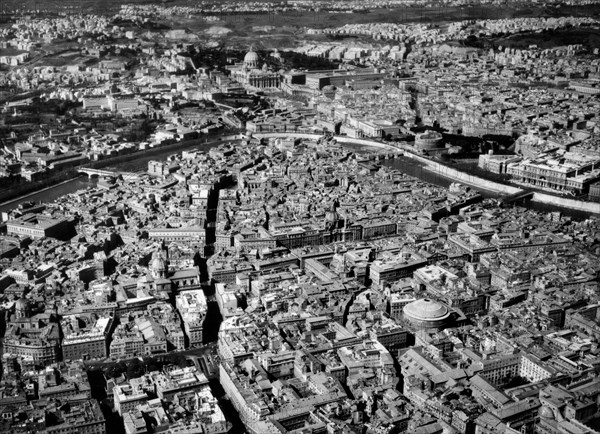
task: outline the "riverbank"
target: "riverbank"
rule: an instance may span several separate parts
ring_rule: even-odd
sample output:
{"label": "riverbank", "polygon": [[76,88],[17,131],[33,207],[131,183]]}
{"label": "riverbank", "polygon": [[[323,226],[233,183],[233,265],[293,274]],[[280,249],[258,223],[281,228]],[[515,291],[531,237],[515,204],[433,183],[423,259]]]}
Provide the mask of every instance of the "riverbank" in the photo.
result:
{"label": "riverbank", "polygon": [[[51,201],[63,194],[67,194],[94,184],[77,172],[77,168],[86,167],[97,169],[107,168],[117,171],[145,171],[147,167],[147,162],[153,159],[162,159],[171,154],[185,150],[197,148],[203,150],[207,150],[222,143],[240,140],[243,136],[227,134],[219,137],[215,136],[183,141],[163,146],[151,148],[133,153],[112,157],[87,163],[83,165],[70,168],[48,179],[34,183],[27,183],[11,191],[7,191],[0,193],[0,212],[6,212],[29,199],[35,201]],[[55,193],[46,198],[42,194],[47,191]]]}
{"label": "riverbank", "polygon": [[[182,150],[191,148],[200,147],[204,148],[215,146],[224,142],[241,140],[242,136],[238,134],[231,134],[220,136],[208,136],[197,139],[185,140],[161,146],[153,147],[131,153],[108,158],[90,162],[79,167],[87,167],[95,169],[115,168],[119,165],[119,169],[127,171],[127,163],[137,163],[162,155],[166,155],[176,153]],[[137,171],[146,169],[140,168],[138,163]]]}
{"label": "riverbank", "polygon": [[[383,164],[397,169],[430,183],[446,187],[452,182],[458,182],[471,186],[481,192],[486,197],[499,198],[524,191],[517,187],[499,183],[466,173],[412,153],[400,146],[367,139],[355,139],[343,136],[336,136],[336,141],[344,145],[374,148],[394,156],[403,155],[399,158],[384,160]],[[165,158],[174,152],[195,148],[205,151],[224,142],[241,140],[245,137],[241,135],[227,135],[211,141],[191,140],[164,147],[152,148],[144,152],[98,161],[94,168],[105,168],[118,171],[144,171],[148,160]],[[77,177],[6,201],[0,205],[0,212],[5,212],[28,200],[48,202],[60,196],[88,187],[95,182],[83,177]],[[535,203],[534,207],[543,211],[554,210],[550,207],[558,207],[565,211],[573,211],[578,218],[585,218],[590,214],[600,215],[600,203],[587,202],[535,192],[531,200]],[[265,133],[253,135],[256,138],[267,138],[288,137],[317,140],[323,136],[317,134],[289,133]]]}
{"label": "riverbank", "polygon": [[[423,164],[426,169],[453,180],[479,189],[483,189],[497,193],[501,195],[510,195],[524,192],[527,190],[509,185],[503,184],[460,171],[429,159],[408,152],[404,152],[404,156]],[[600,203],[575,200],[570,198],[562,197],[540,192],[534,192],[531,201],[547,205],[551,205],[597,215],[600,215]]]}
{"label": "riverbank", "polygon": [[86,167],[97,169],[110,169],[114,170],[136,172],[147,170],[147,162],[158,157],[167,156],[185,150],[193,148],[199,148],[205,150],[226,142],[234,142],[242,139],[241,134],[229,134],[229,135],[206,137],[199,139],[186,140],[158,147],[149,148],[138,152],[101,160],[86,165]]}
{"label": "riverbank", "polygon": [[0,214],[8,212],[13,209],[17,208],[19,204],[27,202],[42,203],[49,203],[67,194],[76,192],[76,191],[95,186],[97,182],[97,178],[90,179],[86,176],[80,176],[45,188],[10,200],[0,204]]}
{"label": "riverbank", "polygon": [[9,200],[0,204],[0,208],[6,207],[12,204],[17,202],[21,202],[26,199],[54,188],[55,188],[68,183],[77,178],[83,175],[79,175],[61,182],[33,192],[26,194],[14,199]]}
{"label": "riverbank", "polygon": [[[395,154],[399,153],[408,158],[423,165],[425,169],[445,178],[471,186],[479,190],[484,190],[500,196],[506,196],[520,193],[526,190],[511,185],[503,184],[461,171],[413,153],[403,147],[368,139],[355,139],[344,136],[334,136],[335,140],[339,143],[371,147],[388,150]],[[544,205],[549,205],[584,213],[600,215],[600,203],[581,201],[535,191],[531,201]],[[322,136],[315,134],[291,133],[274,133],[254,134],[258,138],[271,138],[284,137],[317,140]]]}
{"label": "riverbank", "polygon": [[541,203],[547,205],[552,205],[585,212],[589,212],[596,215],[600,215],[600,203],[595,202],[579,201],[571,198],[561,197],[539,192],[535,192],[531,201]]}
{"label": "riverbank", "polygon": [[57,172],[50,175],[45,179],[35,181],[25,182],[4,189],[0,193],[1,206],[7,203],[18,200],[29,195],[33,195],[45,190],[77,178],[79,175],[76,170],[76,167],[72,167],[60,172]]}

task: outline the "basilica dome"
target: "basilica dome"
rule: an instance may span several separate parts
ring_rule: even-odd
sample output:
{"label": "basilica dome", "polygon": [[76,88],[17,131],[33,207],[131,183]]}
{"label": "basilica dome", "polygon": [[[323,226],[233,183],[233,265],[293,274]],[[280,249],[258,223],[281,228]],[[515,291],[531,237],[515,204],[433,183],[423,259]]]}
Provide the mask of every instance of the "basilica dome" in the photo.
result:
{"label": "basilica dome", "polygon": [[249,52],[247,52],[244,58],[244,66],[248,68],[253,69],[258,68],[259,61],[258,54],[251,49]]}

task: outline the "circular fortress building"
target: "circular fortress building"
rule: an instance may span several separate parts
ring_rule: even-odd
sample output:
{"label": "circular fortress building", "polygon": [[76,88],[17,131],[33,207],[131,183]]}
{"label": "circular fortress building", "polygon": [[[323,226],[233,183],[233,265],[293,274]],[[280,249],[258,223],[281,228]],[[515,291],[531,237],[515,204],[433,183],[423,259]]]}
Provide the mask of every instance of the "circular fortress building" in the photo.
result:
{"label": "circular fortress building", "polygon": [[430,130],[419,134],[415,135],[415,147],[419,152],[440,150],[443,149],[443,138],[441,134],[435,131]]}

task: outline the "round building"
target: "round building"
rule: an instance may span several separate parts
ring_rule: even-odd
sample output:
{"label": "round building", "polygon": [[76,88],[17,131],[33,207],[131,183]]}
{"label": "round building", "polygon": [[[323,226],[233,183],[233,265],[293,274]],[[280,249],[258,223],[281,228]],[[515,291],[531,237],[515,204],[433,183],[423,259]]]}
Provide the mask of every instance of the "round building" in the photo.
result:
{"label": "round building", "polygon": [[441,148],[442,144],[443,138],[441,134],[435,131],[430,130],[419,134],[415,135],[415,146],[418,150],[423,151],[433,150]]}
{"label": "round building", "polygon": [[425,298],[414,301],[404,306],[403,310],[404,318],[409,321],[412,325],[421,330],[430,329],[441,329],[447,326],[450,321],[450,311],[445,305],[433,300]]}

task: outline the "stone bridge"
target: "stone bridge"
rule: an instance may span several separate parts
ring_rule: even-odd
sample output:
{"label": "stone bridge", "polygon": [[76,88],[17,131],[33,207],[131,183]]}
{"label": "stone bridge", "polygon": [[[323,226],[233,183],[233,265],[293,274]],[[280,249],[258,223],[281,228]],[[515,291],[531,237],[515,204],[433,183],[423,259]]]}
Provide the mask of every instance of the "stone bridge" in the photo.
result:
{"label": "stone bridge", "polygon": [[79,173],[88,175],[89,178],[96,177],[116,177],[121,176],[125,179],[135,179],[139,178],[138,174],[129,172],[112,171],[99,169],[82,167],[77,169],[78,174]]}

